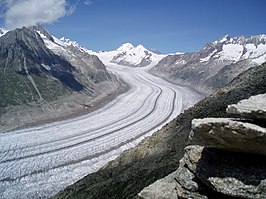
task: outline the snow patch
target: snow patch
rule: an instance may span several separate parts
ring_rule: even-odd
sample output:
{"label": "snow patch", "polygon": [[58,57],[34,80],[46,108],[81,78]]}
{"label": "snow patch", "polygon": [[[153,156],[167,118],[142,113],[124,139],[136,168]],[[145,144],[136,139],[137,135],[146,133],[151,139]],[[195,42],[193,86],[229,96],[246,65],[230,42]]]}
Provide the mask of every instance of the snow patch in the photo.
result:
{"label": "snow patch", "polygon": [[220,59],[225,60],[230,60],[236,62],[240,60],[243,50],[244,49],[242,45],[236,44],[225,44],[227,45],[223,45],[223,49],[222,52],[218,53],[220,54]]}
{"label": "snow patch", "polygon": [[200,62],[205,62],[209,61],[212,56],[217,52],[217,49],[216,49],[211,53],[207,56],[208,57],[202,58],[201,57]]}

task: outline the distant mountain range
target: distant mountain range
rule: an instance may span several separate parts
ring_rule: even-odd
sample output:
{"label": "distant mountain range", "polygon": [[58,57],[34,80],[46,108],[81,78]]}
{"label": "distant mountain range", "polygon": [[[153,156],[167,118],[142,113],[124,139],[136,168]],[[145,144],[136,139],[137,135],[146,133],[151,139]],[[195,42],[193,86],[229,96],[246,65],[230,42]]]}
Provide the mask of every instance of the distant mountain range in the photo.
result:
{"label": "distant mountain range", "polygon": [[204,48],[196,52],[188,53],[164,54],[160,54],[153,50],[149,50],[142,45],[134,46],[129,43],[125,43],[115,50],[106,52],[91,52],[96,55],[106,64],[113,63],[126,66],[135,67],[149,67],[152,74],[159,76],[178,84],[191,86],[202,92],[208,94],[212,93],[215,89],[219,88],[230,82],[233,78],[249,68],[254,67],[266,62],[266,35],[257,35],[246,38],[244,36],[234,37],[227,35],[213,42],[208,43]]}
{"label": "distant mountain range", "polygon": [[187,53],[176,55],[169,55],[163,58],[156,66],[152,68],[151,72],[156,75],[163,77],[177,83],[190,85],[202,91],[211,93],[214,90],[223,86],[239,74],[247,69],[261,64],[266,62],[266,35],[258,35],[248,38],[242,37],[244,36],[230,38],[227,34],[226,36],[216,41],[207,44],[204,48],[197,52]]}

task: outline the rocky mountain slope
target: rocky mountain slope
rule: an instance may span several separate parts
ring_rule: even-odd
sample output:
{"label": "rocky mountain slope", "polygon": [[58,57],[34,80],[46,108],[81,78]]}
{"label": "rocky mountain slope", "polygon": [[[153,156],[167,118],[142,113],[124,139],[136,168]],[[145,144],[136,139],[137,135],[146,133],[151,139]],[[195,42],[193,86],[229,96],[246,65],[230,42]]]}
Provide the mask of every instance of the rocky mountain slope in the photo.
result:
{"label": "rocky mountain slope", "polygon": [[152,68],[151,72],[156,75],[166,78],[174,82],[189,85],[207,93],[210,93],[214,90],[223,86],[229,82],[240,73],[251,67],[259,65],[266,62],[266,35],[258,35],[247,38],[242,36],[238,37],[231,37],[227,35],[226,36],[216,41],[207,44],[204,48],[197,52],[181,54],[179,55],[170,55],[162,59],[156,66]]}
{"label": "rocky mountain slope", "polygon": [[191,122],[194,118],[217,117],[233,117],[234,115],[225,111],[228,105],[237,103],[240,100],[248,98],[253,95],[261,94],[266,92],[266,63],[262,66],[251,68],[237,76],[231,83],[218,90],[183,113],[160,130],[144,140],[136,147],[125,152],[115,160],[109,163],[97,172],[89,175],[79,181],[66,189],[58,193],[54,198],[95,198],[99,199],[104,198],[138,198],[137,194],[144,188],[159,179],[175,171],[179,165],[179,161],[184,154],[184,148],[188,143],[188,139],[191,128]]}
{"label": "rocky mountain slope", "polygon": [[105,97],[117,90],[119,85],[117,78],[107,72],[105,67],[98,57],[89,54],[72,45],[67,46],[56,42],[57,40],[41,27],[34,27],[18,29],[7,32],[0,37],[0,118],[0,130],[6,130],[32,122],[57,117],[65,116],[76,111],[84,110],[85,105],[96,99]]}
{"label": "rocky mountain slope", "polygon": [[149,50],[142,45],[140,45],[136,46],[136,47],[129,43],[125,43],[115,50],[107,52],[103,52],[95,53],[104,63],[110,62],[125,66],[136,67],[142,67],[149,66],[151,67],[157,64],[162,58],[166,56],[166,55],[161,54],[153,50]]}
{"label": "rocky mountain slope", "polygon": [[228,106],[227,112],[236,115],[236,118],[212,118],[196,119],[192,120],[192,130],[190,134],[190,138],[194,144],[185,148],[185,153],[180,162],[178,169],[166,177],[157,181],[143,190],[138,194],[141,199],[178,198],[213,198],[217,199],[224,198],[243,198],[258,199],[266,197],[266,152],[265,148],[266,140],[266,130],[265,126],[266,116],[266,94],[260,94],[241,101],[236,104]]}

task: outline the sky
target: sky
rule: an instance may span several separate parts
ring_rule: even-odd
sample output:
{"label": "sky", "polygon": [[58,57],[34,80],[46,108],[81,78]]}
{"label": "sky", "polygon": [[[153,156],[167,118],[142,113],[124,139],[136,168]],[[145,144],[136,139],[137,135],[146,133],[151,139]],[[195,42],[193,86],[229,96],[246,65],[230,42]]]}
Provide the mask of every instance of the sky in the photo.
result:
{"label": "sky", "polygon": [[188,52],[196,51],[204,47],[204,45],[220,38],[227,34],[231,36],[238,36],[243,35],[247,37],[259,34],[266,34],[266,0],[160,0],[41,0],[0,0],[0,26],[12,29],[24,26],[29,26],[39,24],[43,24],[50,33],[59,38],[64,37],[74,40],[89,49],[96,51],[104,50],[107,51],[115,49],[124,43],[128,42],[134,45],[141,44],[148,48],[155,49],[163,53]]}

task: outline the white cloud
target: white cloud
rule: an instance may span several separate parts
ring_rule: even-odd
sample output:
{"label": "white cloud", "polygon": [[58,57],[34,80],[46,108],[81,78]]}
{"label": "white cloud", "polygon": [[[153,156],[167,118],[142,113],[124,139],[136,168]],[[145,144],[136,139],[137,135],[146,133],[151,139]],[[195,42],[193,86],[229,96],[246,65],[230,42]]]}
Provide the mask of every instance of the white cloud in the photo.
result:
{"label": "white cloud", "polygon": [[5,23],[7,28],[12,29],[21,27],[26,26],[26,27],[31,26],[38,24],[52,23],[68,14],[72,14],[74,11],[74,7],[67,4],[65,0],[4,0],[0,5],[2,8],[2,12],[4,12]]}
{"label": "white cloud", "polygon": [[92,1],[90,0],[85,0],[82,2],[86,5],[91,5],[92,3]]}

